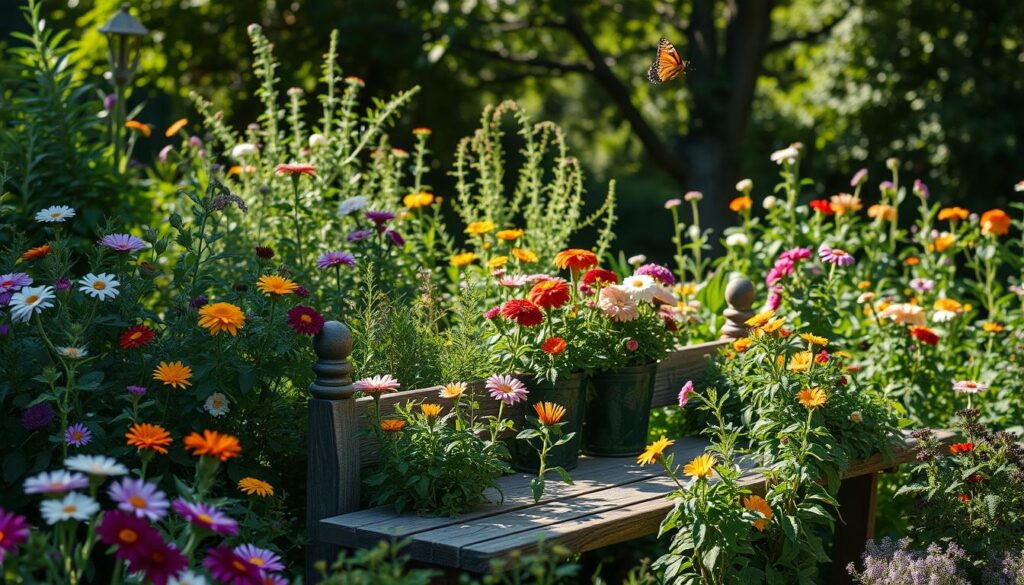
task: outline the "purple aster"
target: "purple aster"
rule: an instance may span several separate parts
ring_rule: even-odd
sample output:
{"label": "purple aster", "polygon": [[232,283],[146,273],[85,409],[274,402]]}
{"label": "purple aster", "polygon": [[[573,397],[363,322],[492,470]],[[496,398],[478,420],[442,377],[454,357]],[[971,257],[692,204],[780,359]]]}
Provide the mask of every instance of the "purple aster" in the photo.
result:
{"label": "purple aster", "polygon": [[346,235],[346,240],[350,242],[356,242],[363,241],[367,239],[373,235],[373,231],[368,229],[358,229]]}
{"label": "purple aster", "polygon": [[389,239],[394,246],[400,248],[404,247],[406,242],[404,238],[400,233],[393,229],[389,229],[384,233]]}
{"label": "purple aster", "polygon": [[13,297],[15,293],[12,291],[8,291],[0,293],[0,306],[8,306]]}
{"label": "purple aster", "polygon": [[190,300],[190,307],[194,309],[198,309],[208,304],[209,300],[205,295],[199,295]]}
{"label": "purple aster", "polygon": [[66,277],[61,277],[55,281],[54,286],[55,290],[59,292],[63,292],[68,290],[71,288],[72,284],[71,280]]}
{"label": "purple aster", "polygon": [[115,94],[109,94],[103,97],[103,106],[106,111],[112,111],[117,102],[117,98]]}
{"label": "purple aster", "polygon": [[132,395],[141,396],[146,394],[147,390],[144,386],[134,385],[130,385],[126,387],[127,392]]}
{"label": "purple aster", "polygon": [[24,273],[9,273],[7,274],[0,275],[0,292],[16,292],[22,288],[22,287],[29,286],[33,283],[33,279],[28,275]]}
{"label": "purple aster", "polygon": [[0,325],[0,337],[6,337],[10,332],[10,327],[8,324],[4,323]]}
{"label": "purple aster", "polygon": [[64,437],[66,442],[71,445],[77,447],[88,445],[92,440],[92,432],[82,423],[75,423],[67,428]]}
{"label": "purple aster", "polygon": [[120,510],[133,514],[140,518],[146,518],[152,521],[160,520],[165,516],[170,505],[165,494],[153,484],[140,479],[125,478],[111,485],[108,490],[108,494]]}
{"label": "purple aster", "polygon": [[936,284],[934,280],[922,278],[915,278],[911,280],[909,284],[912,289],[920,293],[926,293],[931,291],[935,288]]}
{"label": "purple aster", "polygon": [[356,262],[354,256],[348,253],[340,251],[329,251],[320,256],[317,261],[318,268],[324,269],[332,267],[338,267],[342,265],[351,266],[355,266]]}
{"label": "purple aster", "polygon": [[887,180],[882,182],[879,186],[879,190],[883,193],[894,191],[895,187],[892,181]]}
{"label": "purple aster", "polygon": [[49,403],[44,402],[29,407],[24,410],[21,419],[22,426],[27,430],[39,430],[47,427],[53,422],[56,413]]}
{"label": "purple aster", "polygon": [[513,405],[526,398],[529,393],[526,387],[520,380],[508,375],[492,375],[486,381],[485,388],[495,400],[499,400],[507,405]]}
{"label": "purple aster", "polygon": [[862,168],[855,173],[851,179],[850,184],[851,187],[856,187],[866,182],[868,178],[868,171],[866,168]]}
{"label": "purple aster", "polygon": [[650,276],[661,283],[667,286],[671,286],[675,284],[676,280],[670,269],[661,265],[650,263],[639,267],[635,271],[635,275],[646,275]]}
{"label": "purple aster", "polygon": [[105,236],[99,241],[100,245],[112,250],[123,252],[136,252],[145,248],[146,244],[142,239],[130,234],[110,234]]}
{"label": "purple aster", "polygon": [[281,557],[275,553],[269,550],[260,548],[250,544],[244,544],[239,546],[235,547],[234,552],[249,562],[264,571],[282,571],[285,567],[281,561]]}
{"label": "purple aster", "polygon": [[394,213],[387,211],[374,211],[366,211],[364,215],[368,220],[372,221],[379,226],[391,220],[395,219],[396,215]]}
{"label": "purple aster", "polygon": [[836,265],[846,266],[854,264],[854,259],[852,255],[842,250],[828,247],[828,246],[823,245],[818,249],[819,256],[824,262]]}
{"label": "purple aster", "polygon": [[238,523],[215,507],[201,502],[197,503],[190,503],[180,497],[173,502],[173,509],[190,523],[195,526],[209,530],[216,533],[230,536],[238,533]]}

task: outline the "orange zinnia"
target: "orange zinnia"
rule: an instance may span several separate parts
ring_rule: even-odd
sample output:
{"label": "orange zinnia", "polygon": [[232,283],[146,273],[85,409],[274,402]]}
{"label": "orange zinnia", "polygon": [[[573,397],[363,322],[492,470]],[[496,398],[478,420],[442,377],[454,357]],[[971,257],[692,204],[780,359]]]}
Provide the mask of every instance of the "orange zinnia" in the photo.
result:
{"label": "orange zinnia", "polygon": [[176,362],[160,362],[154,371],[153,376],[154,380],[158,381],[175,388],[179,387],[184,388],[191,385],[190,379],[192,375],[192,371],[190,367],[184,365],[180,360]]}
{"label": "orange zinnia", "polygon": [[520,262],[529,263],[536,263],[538,260],[538,256],[533,252],[524,248],[516,248],[511,251],[512,256],[519,260]]}
{"label": "orange zinnia", "polygon": [[568,249],[560,252],[554,257],[554,265],[560,269],[564,269],[568,268],[574,271],[582,270],[597,265],[598,261],[597,257],[592,251],[581,249]]}
{"label": "orange zinnia", "polygon": [[558,424],[564,417],[566,413],[566,409],[562,406],[552,402],[540,402],[534,404],[533,407],[541,423],[546,426],[552,426]]}
{"label": "orange zinnia", "polygon": [[137,131],[147,138],[151,136],[152,132],[151,128],[146,124],[139,122],[135,120],[127,120],[124,125],[126,128],[131,129]]}
{"label": "orange zinnia", "polygon": [[764,532],[773,516],[773,513],[769,504],[765,499],[758,495],[754,495],[744,499],[743,506],[747,509],[761,514],[763,518],[752,522],[753,526],[760,532]]}
{"label": "orange zinnia", "polygon": [[237,485],[240,490],[248,495],[256,495],[261,497],[274,496],[274,491],[273,486],[267,482],[251,477],[246,477],[238,481]]}
{"label": "orange zinnia", "polygon": [[405,427],[406,423],[404,420],[398,419],[383,419],[380,424],[381,430],[391,433],[400,431]]}
{"label": "orange zinnia", "polygon": [[21,260],[30,261],[40,259],[46,257],[51,251],[51,245],[45,244],[41,246],[29,249],[21,255]]}
{"label": "orange zinnia", "polygon": [[495,234],[498,239],[505,241],[513,241],[523,236],[525,231],[521,229],[505,229],[499,231]]}
{"label": "orange zinnia", "polygon": [[826,393],[820,388],[817,387],[813,388],[809,388],[799,391],[796,395],[797,401],[809,409],[817,408],[826,404],[828,400]]}
{"label": "orange zinnia", "polygon": [[264,275],[259,278],[257,284],[257,288],[266,295],[285,295],[293,292],[299,287],[296,283],[289,279],[278,275]]}
{"label": "orange zinnia", "polygon": [[554,308],[558,308],[566,304],[570,299],[570,287],[566,281],[559,279],[549,279],[537,283],[530,291],[527,298],[539,307],[547,309]]}
{"label": "orange zinnia", "polygon": [[130,428],[128,432],[125,436],[127,440],[127,445],[136,447],[139,451],[146,450],[150,450],[162,454],[167,454],[166,446],[172,443],[173,440],[168,432],[162,426],[145,423],[135,423]]}
{"label": "orange zinnia", "polygon": [[1000,209],[993,209],[982,214],[980,221],[983,234],[1000,236],[1005,235],[1009,232],[1011,221],[1009,215]]}
{"label": "orange zinnia", "polygon": [[192,450],[195,456],[211,456],[223,461],[241,455],[241,449],[238,439],[234,436],[205,429],[201,435],[195,432],[184,438],[184,443],[187,450]]}
{"label": "orange zinnia", "polygon": [[942,221],[948,220],[951,221],[962,221],[968,219],[970,214],[969,210],[959,207],[952,207],[950,208],[945,208],[941,209],[938,215],[938,219]]}
{"label": "orange zinnia", "polygon": [[173,123],[165,132],[165,137],[172,137],[188,124],[188,119],[182,118]]}
{"label": "orange zinnia", "polygon": [[239,307],[230,303],[219,302],[206,305],[200,308],[198,325],[208,330],[213,336],[224,330],[234,337],[240,328],[245,326],[245,315]]}
{"label": "orange zinnia", "polygon": [[751,198],[747,196],[741,196],[735,198],[730,201],[729,206],[730,210],[737,213],[751,209],[753,202]]}

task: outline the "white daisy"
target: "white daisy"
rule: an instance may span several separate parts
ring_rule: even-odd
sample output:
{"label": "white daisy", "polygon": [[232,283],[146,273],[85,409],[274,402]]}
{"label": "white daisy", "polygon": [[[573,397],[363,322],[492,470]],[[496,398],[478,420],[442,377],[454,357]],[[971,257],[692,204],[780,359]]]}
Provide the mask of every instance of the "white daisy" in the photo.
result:
{"label": "white daisy", "polygon": [[102,301],[115,298],[118,294],[118,288],[120,284],[114,275],[105,273],[97,275],[90,273],[78,281],[80,285],[79,290],[84,293],[92,297]]}
{"label": "white daisy", "polygon": [[787,164],[791,165],[795,163],[800,154],[799,150],[794,146],[792,145],[783,149],[773,152],[769,158],[774,162],[780,165]]}
{"label": "white daisy", "polygon": [[68,346],[66,347],[57,347],[57,352],[62,356],[74,359],[80,359],[86,357],[89,351],[85,348],[73,346]]}
{"label": "white daisy", "polygon": [[638,254],[630,257],[627,261],[630,265],[634,266],[638,266],[642,265],[646,263],[647,257],[641,254]]}
{"label": "white daisy", "polygon": [[34,314],[40,312],[44,309],[52,307],[55,297],[53,288],[49,286],[42,286],[38,287],[25,287],[11,297],[10,304],[11,317],[13,322],[28,322]]}
{"label": "white daisy", "polygon": [[368,198],[365,196],[355,196],[341,201],[338,208],[338,215],[343,217],[364,209],[368,206],[369,202]]}
{"label": "white daisy", "polygon": [[212,417],[219,417],[229,413],[229,405],[227,397],[223,393],[217,392],[210,395],[206,400],[204,404],[205,409]]}
{"label": "white daisy", "polygon": [[205,577],[192,571],[188,570],[180,573],[175,577],[171,577],[168,582],[168,585],[208,585],[208,582]]}
{"label": "white daisy", "polygon": [[88,520],[93,515],[99,511],[99,506],[94,499],[86,495],[75,492],[70,492],[63,498],[58,500],[54,499],[43,501],[40,506],[40,510],[44,519],[48,524],[53,525],[59,522],[71,520],[80,521]]}
{"label": "white daisy", "polygon": [[327,140],[325,136],[319,133],[315,133],[310,135],[308,141],[310,148],[316,148],[323,145],[327,144]]}
{"label": "white daisy", "polygon": [[744,247],[749,244],[749,238],[746,234],[741,232],[738,232],[728,235],[725,241],[726,246],[731,247],[735,247],[739,246]]}
{"label": "white daisy", "polygon": [[26,494],[48,493],[62,493],[77,489],[82,489],[89,486],[88,479],[80,473],[72,473],[65,470],[57,470],[49,472],[45,471],[24,481],[23,490]]}
{"label": "white daisy", "polygon": [[62,223],[67,219],[74,217],[77,214],[74,208],[64,205],[57,205],[48,207],[39,211],[35,216],[36,222],[51,223]]}
{"label": "white daisy", "polygon": [[77,455],[68,458],[63,462],[66,468],[76,471],[80,471],[93,476],[117,476],[126,474],[128,471],[126,467],[115,460],[111,458],[100,455]]}
{"label": "white daisy", "polygon": [[624,279],[619,288],[625,291],[636,301],[645,301],[650,302],[654,297],[657,291],[656,281],[650,275],[634,275]]}
{"label": "white daisy", "polygon": [[236,145],[231,149],[230,154],[231,158],[240,159],[255,155],[259,153],[259,149],[256,145],[249,143],[241,143]]}

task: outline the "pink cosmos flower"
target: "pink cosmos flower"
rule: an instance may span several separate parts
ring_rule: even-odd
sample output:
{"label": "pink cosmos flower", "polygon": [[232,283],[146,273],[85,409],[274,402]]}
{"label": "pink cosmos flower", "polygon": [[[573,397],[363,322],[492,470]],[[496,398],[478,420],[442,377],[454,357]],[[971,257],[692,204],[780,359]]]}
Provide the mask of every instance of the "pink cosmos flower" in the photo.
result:
{"label": "pink cosmos flower", "polygon": [[491,397],[508,405],[513,405],[526,398],[529,393],[525,385],[519,380],[509,375],[492,375],[486,380],[485,389],[490,393]]}
{"label": "pink cosmos flower", "polygon": [[601,289],[599,296],[598,307],[608,316],[615,321],[620,322],[628,322],[634,320],[639,317],[638,307],[636,302],[629,293],[617,286],[608,286]]}
{"label": "pink cosmos flower", "polygon": [[810,258],[812,256],[812,252],[810,248],[802,247],[796,247],[782,252],[779,256],[779,260],[785,259],[794,262]]}
{"label": "pink cosmos flower", "polygon": [[378,375],[356,381],[353,386],[355,390],[368,394],[380,394],[396,390],[400,387],[400,383],[391,375]]}
{"label": "pink cosmos flower", "polygon": [[690,395],[694,389],[694,384],[692,380],[688,380],[682,387],[678,395],[678,402],[680,409],[686,406],[689,400]]}
{"label": "pink cosmos flower", "polygon": [[976,394],[984,391],[990,388],[986,384],[972,380],[961,380],[959,381],[954,381],[953,385],[953,389],[958,392],[972,394]]}
{"label": "pink cosmos flower", "polygon": [[499,316],[501,310],[501,306],[497,306],[490,309],[484,313],[484,318],[488,320],[493,320]]}
{"label": "pink cosmos flower", "polygon": [[840,249],[833,248],[823,245],[818,249],[819,256],[824,262],[836,265],[845,266],[851,265],[854,263],[854,259],[852,255]]}

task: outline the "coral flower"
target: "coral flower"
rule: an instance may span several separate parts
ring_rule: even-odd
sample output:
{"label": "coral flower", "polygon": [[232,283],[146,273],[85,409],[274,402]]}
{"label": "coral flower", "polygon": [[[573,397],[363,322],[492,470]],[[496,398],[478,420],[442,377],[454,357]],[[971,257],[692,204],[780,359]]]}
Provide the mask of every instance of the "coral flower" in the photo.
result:
{"label": "coral flower", "polygon": [[934,346],[938,344],[939,340],[938,334],[932,329],[925,327],[918,326],[910,328],[910,334],[916,339],[928,345]]}
{"label": "coral flower", "polygon": [[589,287],[597,283],[606,284],[615,284],[619,282],[619,279],[617,274],[609,270],[598,268],[594,268],[585,273],[582,280],[582,285]]}
{"label": "coral flower", "polygon": [[289,324],[297,334],[316,335],[322,330],[325,322],[323,316],[314,309],[304,305],[297,305],[289,310],[287,314]]}
{"label": "coral flower", "polygon": [[752,522],[753,526],[760,532],[764,532],[773,516],[773,513],[767,501],[760,496],[755,495],[744,499],[743,504],[744,508],[761,514],[764,518]]}
{"label": "coral flower", "polygon": [[709,478],[717,462],[713,455],[705,453],[695,458],[686,465],[683,470],[686,474],[696,478]]}
{"label": "coral flower", "polygon": [[186,450],[191,450],[195,456],[211,456],[223,461],[239,456],[242,451],[238,439],[234,436],[205,429],[202,434],[193,432],[183,440]]}
{"label": "coral flower", "polygon": [[284,295],[292,293],[298,288],[298,285],[290,279],[276,275],[263,275],[258,279],[257,288],[266,295]]}
{"label": "coral flower", "polygon": [[560,252],[554,257],[554,265],[560,269],[569,269],[573,271],[583,270],[597,265],[598,261],[597,257],[593,252],[583,249],[568,249]]}
{"label": "coral flower", "polygon": [[406,195],[403,199],[403,204],[410,209],[417,209],[431,205],[434,201],[434,196],[429,193],[421,192],[419,193],[414,193]]}
{"label": "coral flower", "polygon": [[153,374],[154,380],[162,382],[166,385],[176,388],[184,388],[191,385],[190,379],[192,375],[192,371],[190,367],[184,365],[181,361],[171,362],[167,362],[161,361],[158,365]]}
{"label": "coral flower", "polygon": [[22,254],[20,258],[25,261],[31,261],[43,258],[50,254],[51,250],[51,246],[45,243],[44,245],[27,250]]}
{"label": "coral flower", "polygon": [[799,403],[810,409],[816,408],[825,405],[828,400],[827,394],[819,387],[810,388],[804,389],[796,393],[796,398]]}
{"label": "coral flower", "polygon": [[944,208],[939,211],[938,218],[941,221],[949,220],[951,222],[967,220],[970,214],[969,210],[959,207],[952,207],[950,208]]}
{"label": "coral flower", "polygon": [[496,226],[493,221],[487,220],[473,222],[468,225],[464,231],[467,234],[475,236],[482,236],[494,230]]}
{"label": "coral flower", "polygon": [[932,243],[928,245],[928,250],[931,251],[943,252],[949,249],[956,241],[956,236],[948,232],[943,232],[934,239]]}
{"label": "coral flower", "polygon": [[244,493],[248,495],[255,495],[261,497],[274,496],[274,491],[273,486],[267,482],[251,477],[246,477],[238,481],[237,487]]}
{"label": "coral flower", "polygon": [[536,413],[539,420],[544,426],[553,426],[559,423],[564,417],[566,413],[566,409],[562,406],[552,402],[538,402],[533,405],[533,408]]}
{"label": "coral flower", "polygon": [[508,375],[492,375],[486,381],[485,388],[493,399],[498,400],[508,405],[513,405],[526,398],[529,393],[525,385],[520,380]]}
{"label": "coral flower", "polygon": [[245,315],[239,307],[230,303],[220,302],[203,306],[199,311],[198,325],[208,330],[212,336],[224,331],[235,336],[240,328],[244,327],[245,321]]}
{"label": "coral flower", "polygon": [[151,136],[152,130],[149,125],[139,122],[135,120],[129,120],[124,123],[124,127],[138,132],[147,138]]}
{"label": "coral flower", "polygon": [[507,319],[511,320],[524,327],[532,327],[540,324],[543,320],[544,315],[541,309],[535,304],[529,300],[521,299],[511,299],[502,305],[500,314]]}
{"label": "coral flower", "polygon": [[514,229],[507,229],[498,231],[495,235],[499,239],[503,241],[510,242],[516,240],[524,235],[524,230],[516,228]]}
{"label": "coral flower", "polygon": [[896,210],[893,206],[885,204],[873,204],[868,209],[867,214],[870,218],[879,219],[887,221],[892,221],[896,219]]}
{"label": "coral flower", "polygon": [[663,457],[665,450],[669,447],[674,444],[674,441],[667,439],[663,434],[659,439],[647,446],[643,452],[637,457],[637,463],[641,465],[647,465],[652,464]]}
{"label": "coral flower", "polygon": [[733,199],[728,204],[731,211],[739,213],[751,209],[754,200],[747,196],[741,196]]}
{"label": "coral flower", "polygon": [[275,168],[275,173],[279,175],[287,175],[295,177],[302,175],[315,176],[316,166],[311,164],[293,163],[283,163],[277,165]]}
{"label": "coral flower", "polygon": [[858,211],[862,209],[862,203],[859,197],[846,193],[841,193],[830,197],[830,208],[838,215],[842,215]]}
{"label": "coral flower", "polygon": [[127,440],[127,445],[136,447],[139,451],[146,450],[150,450],[162,454],[167,454],[166,446],[171,444],[173,440],[170,435],[162,426],[146,423],[135,423],[130,428],[128,432],[125,436]]}
{"label": "coral flower", "polygon": [[400,431],[406,426],[406,421],[399,419],[383,419],[380,424],[381,430],[385,432],[392,433]]}
{"label": "coral flower", "polygon": [[1010,228],[1011,222],[1010,216],[1000,209],[993,209],[983,213],[980,219],[980,224],[983,234],[988,235],[1002,236],[1007,234]]}
{"label": "coral flower", "polygon": [[950,446],[950,453],[955,455],[956,454],[960,454],[972,452],[974,448],[974,444],[971,442],[963,442],[961,443],[955,443]]}
{"label": "coral flower", "polygon": [[812,200],[809,204],[815,211],[824,215],[831,215],[835,213],[829,200],[821,199],[816,200]]}
{"label": "coral flower", "polygon": [[633,297],[626,291],[616,286],[607,286],[601,290],[598,302],[598,306],[602,312],[616,322],[627,322],[635,320],[639,317],[639,313],[637,304]]}
{"label": "coral flower", "polygon": [[737,353],[742,353],[749,349],[753,342],[751,338],[747,337],[743,337],[733,342],[733,348]]}
{"label": "coral flower", "polygon": [[176,121],[167,128],[165,132],[165,137],[171,138],[176,134],[188,124],[188,119],[183,118]]}
{"label": "coral flower", "polygon": [[127,349],[141,347],[151,342],[155,336],[155,331],[144,325],[135,325],[123,331],[119,341],[120,349]]}
{"label": "coral flower", "polygon": [[570,288],[567,282],[561,279],[549,279],[538,283],[531,289],[528,295],[528,300],[538,306],[544,309],[558,308],[566,304],[570,299]]}
{"label": "coral flower", "polygon": [[512,256],[524,263],[534,263],[538,262],[539,258],[536,253],[524,248],[515,248],[511,250]]}
{"label": "coral flower", "polygon": [[558,355],[564,352],[567,348],[567,344],[566,340],[560,337],[549,337],[541,344],[541,350],[550,355]]}
{"label": "coral flower", "polygon": [[477,257],[475,253],[471,252],[464,252],[453,255],[449,261],[450,266],[461,267],[466,266],[475,261]]}

